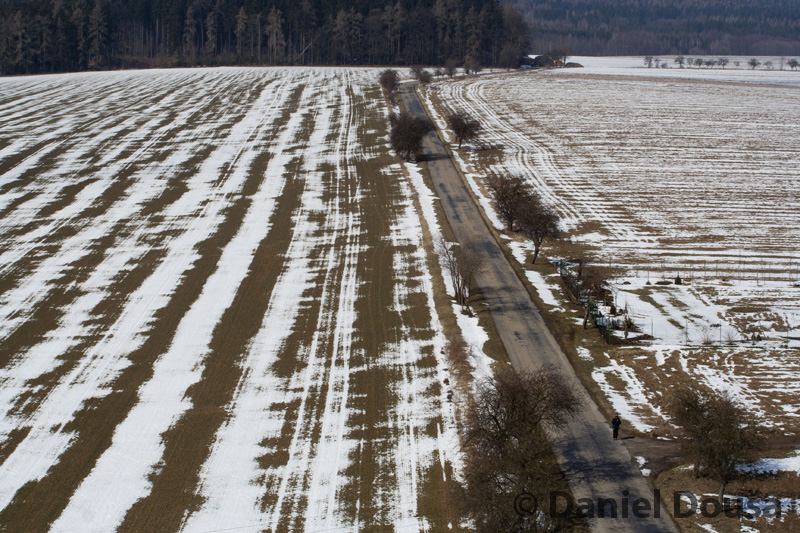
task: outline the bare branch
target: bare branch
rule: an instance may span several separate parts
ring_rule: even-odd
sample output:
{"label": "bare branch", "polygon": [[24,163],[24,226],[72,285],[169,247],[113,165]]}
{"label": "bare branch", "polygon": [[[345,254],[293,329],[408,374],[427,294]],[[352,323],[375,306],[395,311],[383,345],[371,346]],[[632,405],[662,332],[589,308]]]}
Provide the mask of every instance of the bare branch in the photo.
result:
{"label": "bare branch", "polygon": [[390,115],[391,130],[390,137],[390,141],[392,146],[402,158],[407,161],[411,160],[414,155],[419,153],[421,149],[423,140],[426,135],[434,129],[432,123],[428,120],[424,118],[416,117],[408,113],[404,112],[399,115]]}
{"label": "bare branch", "polygon": [[524,199],[519,203],[516,218],[518,222],[518,231],[526,236],[534,244],[534,254],[532,264],[536,261],[541,247],[544,241],[555,239],[559,236],[559,217],[551,207],[543,203],[538,193],[534,191],[528,191]]}
{"label": "bare branch", "polygon": [[494,175],[489,177],[488,182],[488,186],[490,190],[498,212],[506,224],[508,231],[513,231],[515,222],[520,212],[520,207],[530,193],[530,188],[521,176],[504,176]]}
{"label": "bare branch", "polygon": [[446,119],[448,125],[455,135],[458,142],[458,148],[460,149],[463,141],[475,139],[480,131],[481,127],[480,123],[470,115],[463,111],[458,111],[450,114]]}

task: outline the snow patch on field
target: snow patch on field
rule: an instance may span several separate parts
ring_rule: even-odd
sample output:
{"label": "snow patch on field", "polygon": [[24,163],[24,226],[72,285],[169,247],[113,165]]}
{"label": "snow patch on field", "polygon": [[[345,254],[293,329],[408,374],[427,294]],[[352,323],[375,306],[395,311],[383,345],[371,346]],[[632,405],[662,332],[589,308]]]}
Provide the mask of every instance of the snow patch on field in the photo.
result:
{"label": "snow patch on field", "polygon": [[[45,148],[20,157],[1,178],[0,271],[5,289],[0,298],[0,343],[8,342],[47,299],[69,289],[55,324],[40,327],[27,345],[0,364],[0,444],[16,430],[30,431],[0,462],[0,509],[8,505],[25,484],[43,479],[69,448],[84,439],[76,413],[112,392],[122,371],[135,369],[128,357],[147,341],[159,317],[223,220],[240,224],[228,241],[221,243],[216,265],[160,350],[152,355],[152,374],[135,392],[125,420],[108,430],[110,445],[99,457],[86,459],[89,472],[64,499],[66,506],[52,530],[114,530],[138,501],[147,498],[162,468],[176,458],[164,457],[164,437],[193,406],[188,391],[202,378],[213,335],[248,275],[257,249],[274,230],[270,223],[288,177],[303,189],[291,221],[289,246],[259,328],[237,361],[243,371],[220,427],[199,472],[198,508],[185,513],[183,531],[238,527],[361,530],[359,506],[373,505],[382,511],[371,523],[388,522],[397,530],[428,530],[431,525],[419,505],[432,473],[440,468],[446,482],[462,473],[454,402],[448,400],[449,367],[442,354],[446,340],[436,312],[420,217],[439,236],[432,196],[417,173],[406,181],[398,164],[380,169],[398,197],[386,211],[391,230],[387,240],[393,248],[392,294],[387,313],[396,313],[402,325],[374,355],[359,352],[356,308],[362,295],[366,229],[361,218],[365,204],[363,162],[385,154],[385,148],[360,144],[366,120],[380,115],[381,100],[373,97],[378,70],[306,68],[268,69],[232,68],[100,73],[0,80],[5,100],[0,109],[0,163],[39,143]],[[365,448],[354,402],[363,399],[351,389],[354,374],[372,370],[351,364],[355,357],[388,376],[389,398],[374,449],[359,458],[378,470],[374,493],[352,496],[354,461]],[[474,318],[458,316],[480,372],[486,335]],[[145,275],[125,285],[119,281],[139,267]],[[285,376],[278,367],[291,359],[298,370]],[[430,322],[405,318],[428,312]],[[422,212],[412,202],[416,192]]]}
{"label": "snow patch on field", "polygon": [[[541,274],[537,271],[525,269],[525,274],[529,281],[537,291],[537,293],[544,304],[552,306],[554,311],[564,311],[565,309],[557,294],[559,290],[558,285],[554,287],[546,280],[559,274],[552,274],[546,277]],[[513,257],[522,265],[526,265],[528,254],[532,253],[532,244],[512,241],[507,244],[511,250]],[[537,260],[543,261],[544,259],[541,254]]]}
{"label": "snow patch on field", "polygon": [[[569,61],[580,63],[585,68],[579,69],[561,69],[557,73],[590,75],[651,77],[663,80],[677,79],[684,80],[739,83],[764,84],[800,87],[800,77],[786,65],[786,70],[778,69],[782,58],[773,56],[757,57],[762,64],[756,71],[747,65],[752,56],[726,56],[730,63],[725,67],[681,68],[674,61],[676,55],[671,56],[657,56],[667,63],[668,68],[646,68],[643,56],[598,57],[594,56],[570,56]],[[771,60],[776,68],[770,70],[762,65]],[[701,55],[700,59],[707,59]],[[738,61],[740,66],[734,65]]]}
{"label": "snow patch on field", "polygon": [[[796,350],[800,345],[800,302],[797,288],[800,278],[797,188],[793,178],[800,168],[794,141],[800,133],[789,112],[798,108],[800,80],[796,72],[738,69],[647,69],[640,58],[575,58],[586,68],[503,74],[436,82],[427,91],[428,104],[437,104],[436,124],[443,125],[442,116],[450,110],[465,110],[481,120],[480,150],[462,151],[457,159],[487,213],[494,213],[482,184],[487,174],[521,175],[558,211],[566,238],[592,258],[598,267],[610,273],[618,321],[627,316],[636,324],[637,349],[648,352],[640,361],[624,357],[593,373],[613,401],[645,428],[658,391],[685,379],[732,393],[754,412],[768,417],[764,424],[787,428],[800,411],[800,394],[791,373],[798,367]],[[511,242],[515,257],[523,264],[526,248]],[[655,285],[681,276],[683,285]],[[530,279],[541,295],[542,279]],[[754,113],[752,101],[763,102]]]}
{"label": "snow patch on field", "polygon": [[[248,273],[251,261],[259,244],[270,230],[269,220],[283,186],[283,176],[290,157],[282,154],[274,159],[259,190],[252,198],[252,204],[239,231],[222,253],[217,269],[207,281],[199,297],[181,322],[168,352],[160,356],[154,366],[153,378],[140,390],[138,403],[115,433],[113,444],[101,457],[90,475],[86,478],[53,528],[68,531],[80,524],[84,527],[113,528],[120,524],[131,505],[150,491],[148,476],[156,467],[164,451],[161,435],[192,405],[184,396],[189,387],[200,379],[203,359],[209,352],[214,327],[233,301],[238,287]],[[245,120],[247,136],[269,127],[283,106],[287,93],[285,89],[276,93],[265,90]],[[285,149],[296,133],[301,121],[296,113],[285,128],[278,143],[279,153]],[[244,178],[257,152],[251,148],[237,158],[237,167],[233,172]],[[124,486],[124,491],[108,492],[108,486]]]}
{"label": "snow patch on field", "polygon": [[[30,432],[0,467],[0,507],[5,507],[19,488],[27,482],[42,478],[74,436],[63,429],[88,399],[102,397],[110,392],[109,384],[129,363],[125,357],[141,345],[157,311],[165,306],[181,278],[197,258],[193,250],[197,243],[208,236],[221,221],[220,213],[229,204],[231,195],[238,191],[244,180],[245,172],[234,172],[220,187],[216,183],[221,162],[240,152],[244,143],[258,125],[261,112],[254,112],[245,116],[218,150],[218,158],[214,158],[186,183],[188,191],[164,212],[165,220],[192,218],[192,223],[183,222],[184,232],[166,244],[166,257],[149,278],[131,295],[120,316],[103,337],[58,384],[31,416],[21,420],[15,418],[3,420],[3,427],[31,426]],[[123,219],[133,208],[124,205],[127,197],[105,222],[87,226],[87,231],[72,238],[76,241],[65,245],[63,254],[52,256],[54,261],[64,265],[75,260],[88,243],[100,238],[111,228],[114,218]],[[57,278],[49,267],[38,269],[34,277],[41,277],[42,281],[28,281],[22,285],[48,283]],[[150,180],[138,181],[136,188],[146,189],[151,186]],[[64,255],[74,259],[64,261]],[[72,332],[77,338],[80,333]]]}
{"label": "snow patch on field", "polygon": [[750,464],[742,466],[739,470],[745,472],[760,474],[766,473],[789,472],[795,472],[800,473],[800,450],[792,456],[784,458],[766,458]]}
{"label": "snow patch on field", "polygon": [[[663,414],[645,394],[645,388],[631,369],[611,359],[610,364],[605,367],[598,368],[592,371],[592,376],[606,395],[617,413],[628,423],[641,432],[649,432],[656,427],[645,422],[642,415],[652,412],[663,419]],[[608,380],[609,375],[625,385],[622,390],[616,387]]]}
{"label": "snow patch on field", "polygon": [[[453,302],[453,310],[463,337],[469,347],[471,364],[475,370],[474,377],[479,380],[492,375],[491,365],[492,359],[483,352],[483,347],[489,339],[488,334],[478,323],[478,318],[465,315],[461,312],[461,306]],[[434,243],[442,242],[442,233],[435,215],[434,202],[438,199],[426,184],[417,167],[411,164],[406,164],[405,168],[420,202],[423,215]],[[439,266],[447,285],[453,290],[453,283],[443,258],[439,256]]]}

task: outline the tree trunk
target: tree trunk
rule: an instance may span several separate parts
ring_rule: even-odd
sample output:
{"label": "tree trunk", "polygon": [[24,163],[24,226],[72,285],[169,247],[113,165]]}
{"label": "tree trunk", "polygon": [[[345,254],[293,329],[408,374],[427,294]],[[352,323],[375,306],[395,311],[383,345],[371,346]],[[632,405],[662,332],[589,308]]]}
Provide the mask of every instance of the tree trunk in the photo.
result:
{"label": "tree trunk", "polygon": [[537,258],[539,254],[540,248],[540,246],[534,243],[534,252],[531,265],[532,264],[535,264]]}

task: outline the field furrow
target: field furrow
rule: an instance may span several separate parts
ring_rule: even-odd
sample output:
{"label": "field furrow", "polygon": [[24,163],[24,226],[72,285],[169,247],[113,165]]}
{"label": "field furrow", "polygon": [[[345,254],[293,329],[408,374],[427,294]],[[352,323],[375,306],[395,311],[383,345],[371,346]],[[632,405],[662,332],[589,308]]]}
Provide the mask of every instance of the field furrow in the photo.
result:
{"label": "field furrow", "polygon": [[[611,344],[637,344],[641,349],[607,347],[585,358],[592,375],[615,409],[642,431],[671,431],[664,399],[667,391],[684,384],[729,392],[780,434],[797,433],[798,392],[788,376],[796,364],[800,276],[800,202],[797,177],[800,170],[800,128],[792,116],[800,111],[797,77],[788,72],[708,71],[669,68],[657,73],[632,66],[603,66],[620,60],[609,58],[585,58],[594,65],[586,68],[504,73],[439,82],[425,92],[442,128],[447,112],[463,109],[481,121],[483,129],[472,149],[453,150],[498,229],[506,229],[493,212],[485,179],[489,174],[521,174],[560,215],[563,240],[544,245],[552,259],[582,259],[604,279],[603,312],[617,322]],[[519,259],[528,260],[532,247],[521,235],[509,235]],[[559,289],[545,281],[543,267],[531,275],[541,290]],[[556,298],[554,313],[567,312]],[[582,322],[581,318],[569,316],[564,320]]]}
{"label": "field furrow", "polygon": [[[284,69],[218,69],[97,73],[0,80],[0,168],[0,482],[0,527],[12,530],[193,531],[233,528],[300,530],[372,528],[421,529],[458,524],[458,516],[441,497],[425,498],[427,487],[444,494],[459,468],[454,419],[442,382],[448,375],[441,357],[445,339],[434,308],[429,264],[412,190],[386,144],[386,111],[374,70],[294,68]],[[439,450],[443,431],[449,450]]]}

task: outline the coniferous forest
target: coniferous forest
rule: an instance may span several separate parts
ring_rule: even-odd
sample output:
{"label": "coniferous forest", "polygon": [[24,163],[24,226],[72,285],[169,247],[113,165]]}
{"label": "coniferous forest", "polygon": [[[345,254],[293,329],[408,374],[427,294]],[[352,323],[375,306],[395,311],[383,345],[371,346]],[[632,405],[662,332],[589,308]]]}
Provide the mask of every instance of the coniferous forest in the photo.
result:
{"label": "coniferous forest", "polygon": [[467,57],[484,65],[513,64],[528,46],[530,31],[514,7],[492,0],[67,0],[0,0],[0,73],[9,74],[74,71],[92,69],[214,65],[404,65],[419,64],[442,65],[448,61],[464,62]]}
{"label": "coniferous forest", "polygon": [[0,75],[97,69],[210,65],[442,65],[447,61],[461,64],[468,58],[483,65],[513,66],[521,53],[542,53],[555,48],[583,55],[703,54],[772,55],[800,55],[800,3],[796,0],[551,0],[415,0],[0,0]]}
{"label": "coniferous forest", "polygon": [[532,29],[532,52],[541,53],[554,48],[568,48],[572,54],[587,55],[709,54],[720,55],[800,55],[800,2],[794,0],[512,0],[514,5],[522,12]]}

